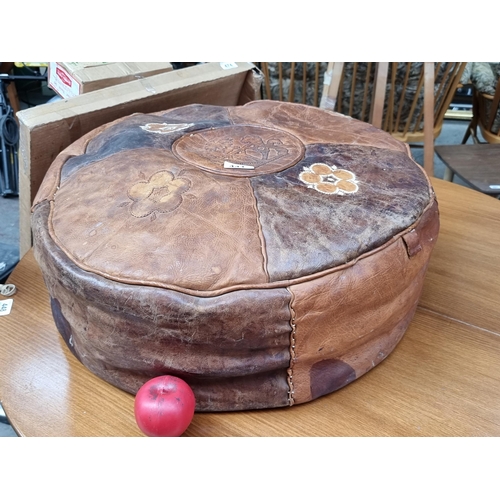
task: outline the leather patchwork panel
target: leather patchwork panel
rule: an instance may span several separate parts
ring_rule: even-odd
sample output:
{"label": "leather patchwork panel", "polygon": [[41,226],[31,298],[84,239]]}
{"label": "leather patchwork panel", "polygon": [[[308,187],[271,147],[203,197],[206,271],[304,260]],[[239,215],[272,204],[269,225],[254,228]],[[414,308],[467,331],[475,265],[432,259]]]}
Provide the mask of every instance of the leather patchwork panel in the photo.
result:
{"label": "leather patchwork panel", "polygon": [[264,100],[249,103],[241,107],[230,108],[230,116],[234,124],[244,123],[249,124],[256,123],[269,127],[284,130],[296,136],[305,144],[321,143],[342,144],[354,144],[387,149],[406,153],[406,145],[381,130],[374,127],[370,124],[349,118],[337,113],[301,104],[291,104]]}
{"label": "leather patchwork panel", "polygon": [[248,180],[216,176],[182,163],[169,152],[158,149],[137,149],[120,152],[76,171],[62,184],[56,194],[52,216],[53,236],[68,256],[84,269],[124,282],[203,291],[217,290],[228,286],[267,282],[254,198]]}
{"label": "leather patchwork panel", "polygon": [[268,270],[271,281],[295,279],[343,264],[383,244],[416,221],[430,201],[430,193],[426,176],[418,166],[404,153],[359,146],[315,144],[307,147],[305,158],[294,166],[282,172],[250,178],[255,193],[268,259]]}
{"label": "leather patchwork panel", "polygon": [[425,213],[415,228],[422,250],[410,259],[403,239],[399,238],[388,246],[360,260],[355,264],[327,275],[290,287],[293,297],[292,307],[295,319],[295,344],[293,365],[294,403],[302,403],[341,387],[362,375],[375,366],[389,354],[400,339],[413,315],[419,299],[430,254],[437,237],[439,226],[437,203],[434,202]]}

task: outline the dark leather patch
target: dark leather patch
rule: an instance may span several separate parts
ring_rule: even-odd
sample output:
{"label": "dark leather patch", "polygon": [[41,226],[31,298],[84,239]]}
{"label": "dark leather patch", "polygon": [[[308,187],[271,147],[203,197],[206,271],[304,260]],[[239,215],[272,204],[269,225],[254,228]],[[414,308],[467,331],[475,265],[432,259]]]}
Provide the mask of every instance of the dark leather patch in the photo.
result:
{"label": "dark leather patch", "polygon": [[219,112],[212,110],[216,116],[209,116],[210,110],[204,110],[203,116],[196,115],[195,109],[187,110],[183,113],[171,111],[160,116],[140,114],[133,115],[110,126],[89,142],[84,155],[71,158],[65,163],[61,172],[61,180],[63,181],[73,173],[85,166],[108,157],[118,152],[143,148],[155,148],[165,150],[169,150],[175,140],[179,139],[186,131],[193,131],[218,126],[228,126],[230,122],[225,115],[225,108],[219,108]]}
{"label": "dark leather patch", "polygon": [[51,308],[55,324],[58,330],[66,344],[69,349],[75,357],[81,361],[74,347],[73,339],[73,335],[71,327],[69,323],[66,319],[62,312],[59,300],[52,297],[50,298]]}
{"label": "dark leather patch", "polygon": [[307,146],[304,159],[292,167],[282,172],[250,178],[255,195],[266,246],[268,271],[271,281],[292,279],[344,264],[382,245],[417,221],[430,201],[428,182],[422,170],[406,153],[364,146],[315,144]]}
{"label": "dark leather patch", "polygon": [[176,120],[185,122],[190,121],[197,123],[202,121],[211,122],[220,126],[228,125],[233,123],[230,118],[228,108],[220,106],[205,104],[192,104],[172,109],[157,114],[163,117],[168,117],[169,120]]}
{"label": "dark leather patch", "polygon": [[353,368],[346,363],[338,359],[325,359],[316,363],[311,367],[310,374],[310,383],[312,399],[331,393],[341,388],[356,379],[356,374]]}

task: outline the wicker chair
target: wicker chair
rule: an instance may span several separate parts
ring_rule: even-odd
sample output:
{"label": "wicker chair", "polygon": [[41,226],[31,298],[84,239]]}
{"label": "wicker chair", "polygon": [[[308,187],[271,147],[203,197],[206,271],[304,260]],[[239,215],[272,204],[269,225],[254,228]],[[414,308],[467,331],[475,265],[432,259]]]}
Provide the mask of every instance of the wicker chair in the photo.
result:
{"label": "wicker chair", "polygon": [[424,143],[424,167],[429,175],[433,175],[434,140],[440,135],[446,113],[467,63],[435,63],[393,62],[391,63],[329,63],[328,70],[330,81],[326,95],[322,96],[321,106],[368,122],[388,132],[401,141],[415,145],[421,145],[416,143]]}
{"label": "wicker chair", "polygon": [[325,72],[327,68],[327,62],[257,62],[256,65],[260,68],[264,75],[264,85],[262,89],[262,98],[281,101],[302,103],[318,107],[320,102],[321,95],[323,88],[323,81]]}
{"label": "wicker chair", "polygon": [[493,95],[488,93],[482,92],[475,87],[473,98],[473,116],[462,141],[462,144],[465,144],[470,136],[472,136],[474,143],[480,143],[477,133],[477,127],[479,126],[483,138],[489,143],[500,143],[500,78],[499,78]]}
{"label": "wicker chair", "polygon": [[[465,68],[465,63],[297,63],[257,63],[263,72],[265,80],[262,95],[263,99],[269,99],[293,102],[300,102],[339,112],[370,123],[388,132],[401,141],[413,144],[424,142],[424,166],[429,174],[433,176],[434,139],[440,134],[446,112]],[[426,116],[425,109],[431,110]],[[424,100],[424,91],[428,92]]]}

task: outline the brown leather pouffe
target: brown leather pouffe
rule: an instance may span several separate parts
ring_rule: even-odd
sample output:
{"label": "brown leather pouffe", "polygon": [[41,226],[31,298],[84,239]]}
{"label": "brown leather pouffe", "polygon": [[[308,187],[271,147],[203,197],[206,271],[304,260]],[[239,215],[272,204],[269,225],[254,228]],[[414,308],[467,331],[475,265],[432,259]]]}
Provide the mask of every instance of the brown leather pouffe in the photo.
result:
{"label": "brown leather pouffe", "polygon": [[236,107],[192,105],[154,114],[136,114],[98,128],[71,145],[57,157],[48,172],[34,202],[32,222],[35,252],[49,291],[55,324],[74,355],[97,376],[133,394],[149,379],[164,374],[175,374],[191,385],[196,397],[198,411],[219,411],[279,407],[303,403],[332,392],[355,380],[383,360],[401,339],[415,311],[430,256],[438,234],[439,222],[436,198],[424,171],[411,159],[407,146],[374,127],[338,114],[299,104],[259,101]]}

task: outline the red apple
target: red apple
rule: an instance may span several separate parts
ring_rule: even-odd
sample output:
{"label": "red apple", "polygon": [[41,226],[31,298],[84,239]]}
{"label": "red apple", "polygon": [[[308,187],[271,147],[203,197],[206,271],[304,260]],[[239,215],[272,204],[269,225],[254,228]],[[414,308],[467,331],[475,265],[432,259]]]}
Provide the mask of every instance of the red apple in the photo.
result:
{"label": "red apple", "polygon": [[135,418],[138,426],[147,436],[158,437],[174,437],[181,436],[189,426],[194,415],[195,405],[194,393],[188,384],[178,377],[167,375],[154,378],[145,383],[136,394],[134,405]]}

